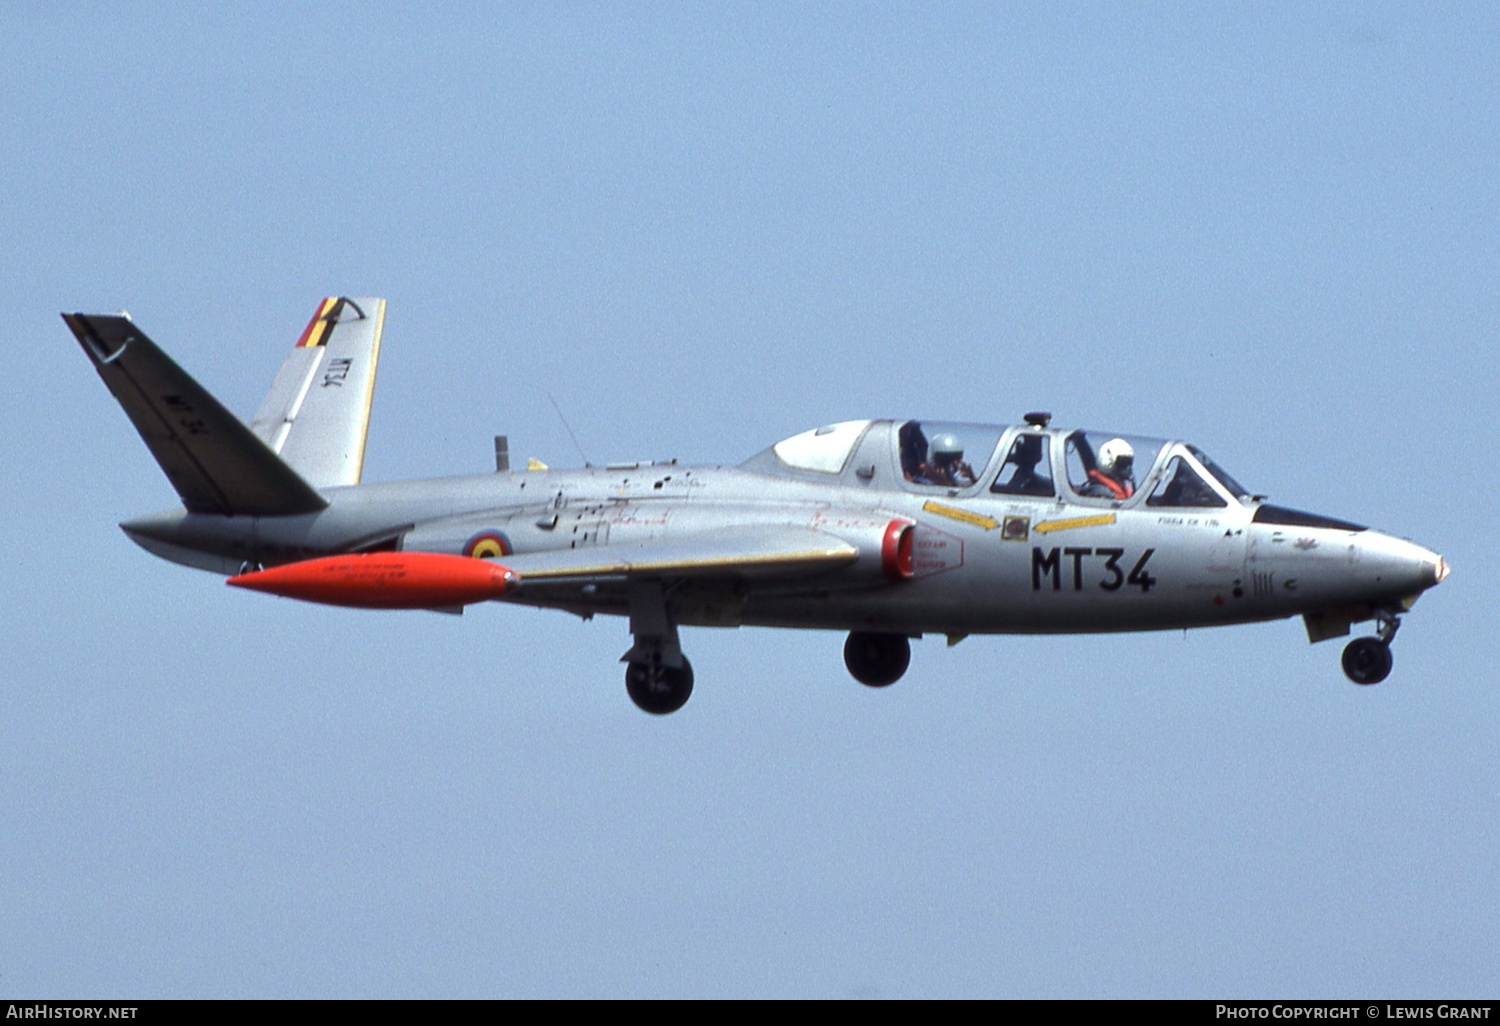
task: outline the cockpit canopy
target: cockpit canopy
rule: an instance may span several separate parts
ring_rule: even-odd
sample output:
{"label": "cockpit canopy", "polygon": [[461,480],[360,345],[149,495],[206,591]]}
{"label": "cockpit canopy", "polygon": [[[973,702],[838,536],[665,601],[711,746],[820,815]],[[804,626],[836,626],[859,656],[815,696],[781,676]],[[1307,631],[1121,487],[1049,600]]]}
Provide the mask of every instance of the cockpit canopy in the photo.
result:
{"label": "cockpit canopy", "polygon": [[833,474],[841,472],[852,450],[872,421],[858,420],[828,425],[792,436],[774,445],[771,449],[780,461],[790,468]]}
{"label": "cockpit canopy", "polygon": [[960,422],[855,420],[832,424],[786,438],[745,463],[747,468],[814,479],[852,475],[866,481],[889,474],[900,487],[919,492],[1067,499],[1088,504],[1188,508],[1218,508],[1253,502],[1250,493],[1199,448],[1181,442],[1101,431],[1052,429],[1036,423],[1011,427]]}

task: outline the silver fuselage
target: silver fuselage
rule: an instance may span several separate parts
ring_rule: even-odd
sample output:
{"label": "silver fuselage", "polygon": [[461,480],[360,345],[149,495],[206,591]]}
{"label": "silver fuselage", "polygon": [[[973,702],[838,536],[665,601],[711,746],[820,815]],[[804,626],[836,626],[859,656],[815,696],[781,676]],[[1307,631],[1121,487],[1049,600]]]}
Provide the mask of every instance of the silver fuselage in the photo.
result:
{"label": "silver fuselage", "polygon": [[[1199,627],[1305,615],[1312,640],[1341,634],[1377,610],[1403,608],[1447,574],[1438,554],[1388,534],[1273,507],[1219,488],[1219,505],[1176,506],[1159,500],[1168,464],[1193,461],[1196,449],[1164,442],[1130,499],[1089,497],[1068,481],[1063,430],[1028,426],[992,429],[999,442],[965,488],[913,482],[902,470],[896,420],[866,423],[838,468],[788,466],[771,448],[736,467],[648,463],[596,468],[508,473],[326,488],[327,509],[293,516],[233,517],[176,510],[123,523],[131,538],[163,558],[223,574],[351,551],[388,549],[468,555],[479,537],[504,538],[502,560],[594,547],[613,551],[704,538],[727,527],[814,530],[860,548],[860,557],[848,565],[799,577],[735,576],[683,584],[670,594],[678,623],[729,626],[738,624],[909,633],[1075,633]],[[992,490],[1011,442],[1025,434],[1049,439],[1054,496],[1001,494]],[[530,590],[523,584],[504,600],[590,614],[625,614],[626,592],[594,583],[571,590]],[[880,573],[880,531],[895,519],[914,523],[910,579],[892,580]]]}

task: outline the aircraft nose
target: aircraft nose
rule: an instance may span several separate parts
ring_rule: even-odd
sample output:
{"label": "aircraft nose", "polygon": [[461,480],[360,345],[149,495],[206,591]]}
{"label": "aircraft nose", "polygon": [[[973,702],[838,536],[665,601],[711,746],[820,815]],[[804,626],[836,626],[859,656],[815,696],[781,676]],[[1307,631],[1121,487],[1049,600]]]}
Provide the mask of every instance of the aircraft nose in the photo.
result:
{"label": "aircraft nose", "polygon": [[1412,552],[1410,558],[1416,559],[1419,564],[1418,573],[1424,590],[1440,583],[1449,575],[1451,568],[1444,557],[1433,551],[1412,543],[1405,543],[1411,546]]}
{"label": "aircraft nose", "polygon": [[1436,562],[1433,569],[1434,577],[1432,584],[1435,585],[1445,580],[1451,571],[1451,567],[1447,562],[1445,558],[1434,553],[1428,554],[1436,556]]}
{"label": "aircraft nose", "polygon": [[1376,580],[1412,596],[1440,583],[1449,575],[1451,568],[1442,555],[1415,543],[1375,531],[1367,531],[1362,538],[1360,561],[1366,569],[1374,573]]}

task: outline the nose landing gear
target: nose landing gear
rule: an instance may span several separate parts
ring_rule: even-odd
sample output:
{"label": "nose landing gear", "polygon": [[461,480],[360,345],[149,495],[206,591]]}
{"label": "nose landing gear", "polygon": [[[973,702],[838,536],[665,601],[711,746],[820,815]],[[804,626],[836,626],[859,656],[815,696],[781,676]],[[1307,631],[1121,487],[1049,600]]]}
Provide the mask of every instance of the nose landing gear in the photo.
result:
{"label": "nose landing gear", "polygon": [[1342,655],[1342,667],[1347,677],[1356,684],[1367,685],[1379,683],[1387,678],[1393,666],[1393,657],[1389,646],[1400,625],[1399,616],[1387,610],[1376,612],[1377,636],[1353,639],[1345,648]]}

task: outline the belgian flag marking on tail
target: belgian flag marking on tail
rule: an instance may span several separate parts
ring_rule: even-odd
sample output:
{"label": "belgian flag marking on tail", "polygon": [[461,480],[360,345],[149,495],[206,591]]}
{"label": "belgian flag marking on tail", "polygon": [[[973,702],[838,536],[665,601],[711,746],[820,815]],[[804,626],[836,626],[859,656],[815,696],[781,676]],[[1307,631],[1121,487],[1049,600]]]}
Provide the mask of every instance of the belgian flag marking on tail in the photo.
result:
{"label": "belgian flag marking on tail", "polygon": [[325,345],[333,327],[342,311],[344,300],[337,297],[328,297],[322,300],[298,341],[297,347],[313,347]]}

